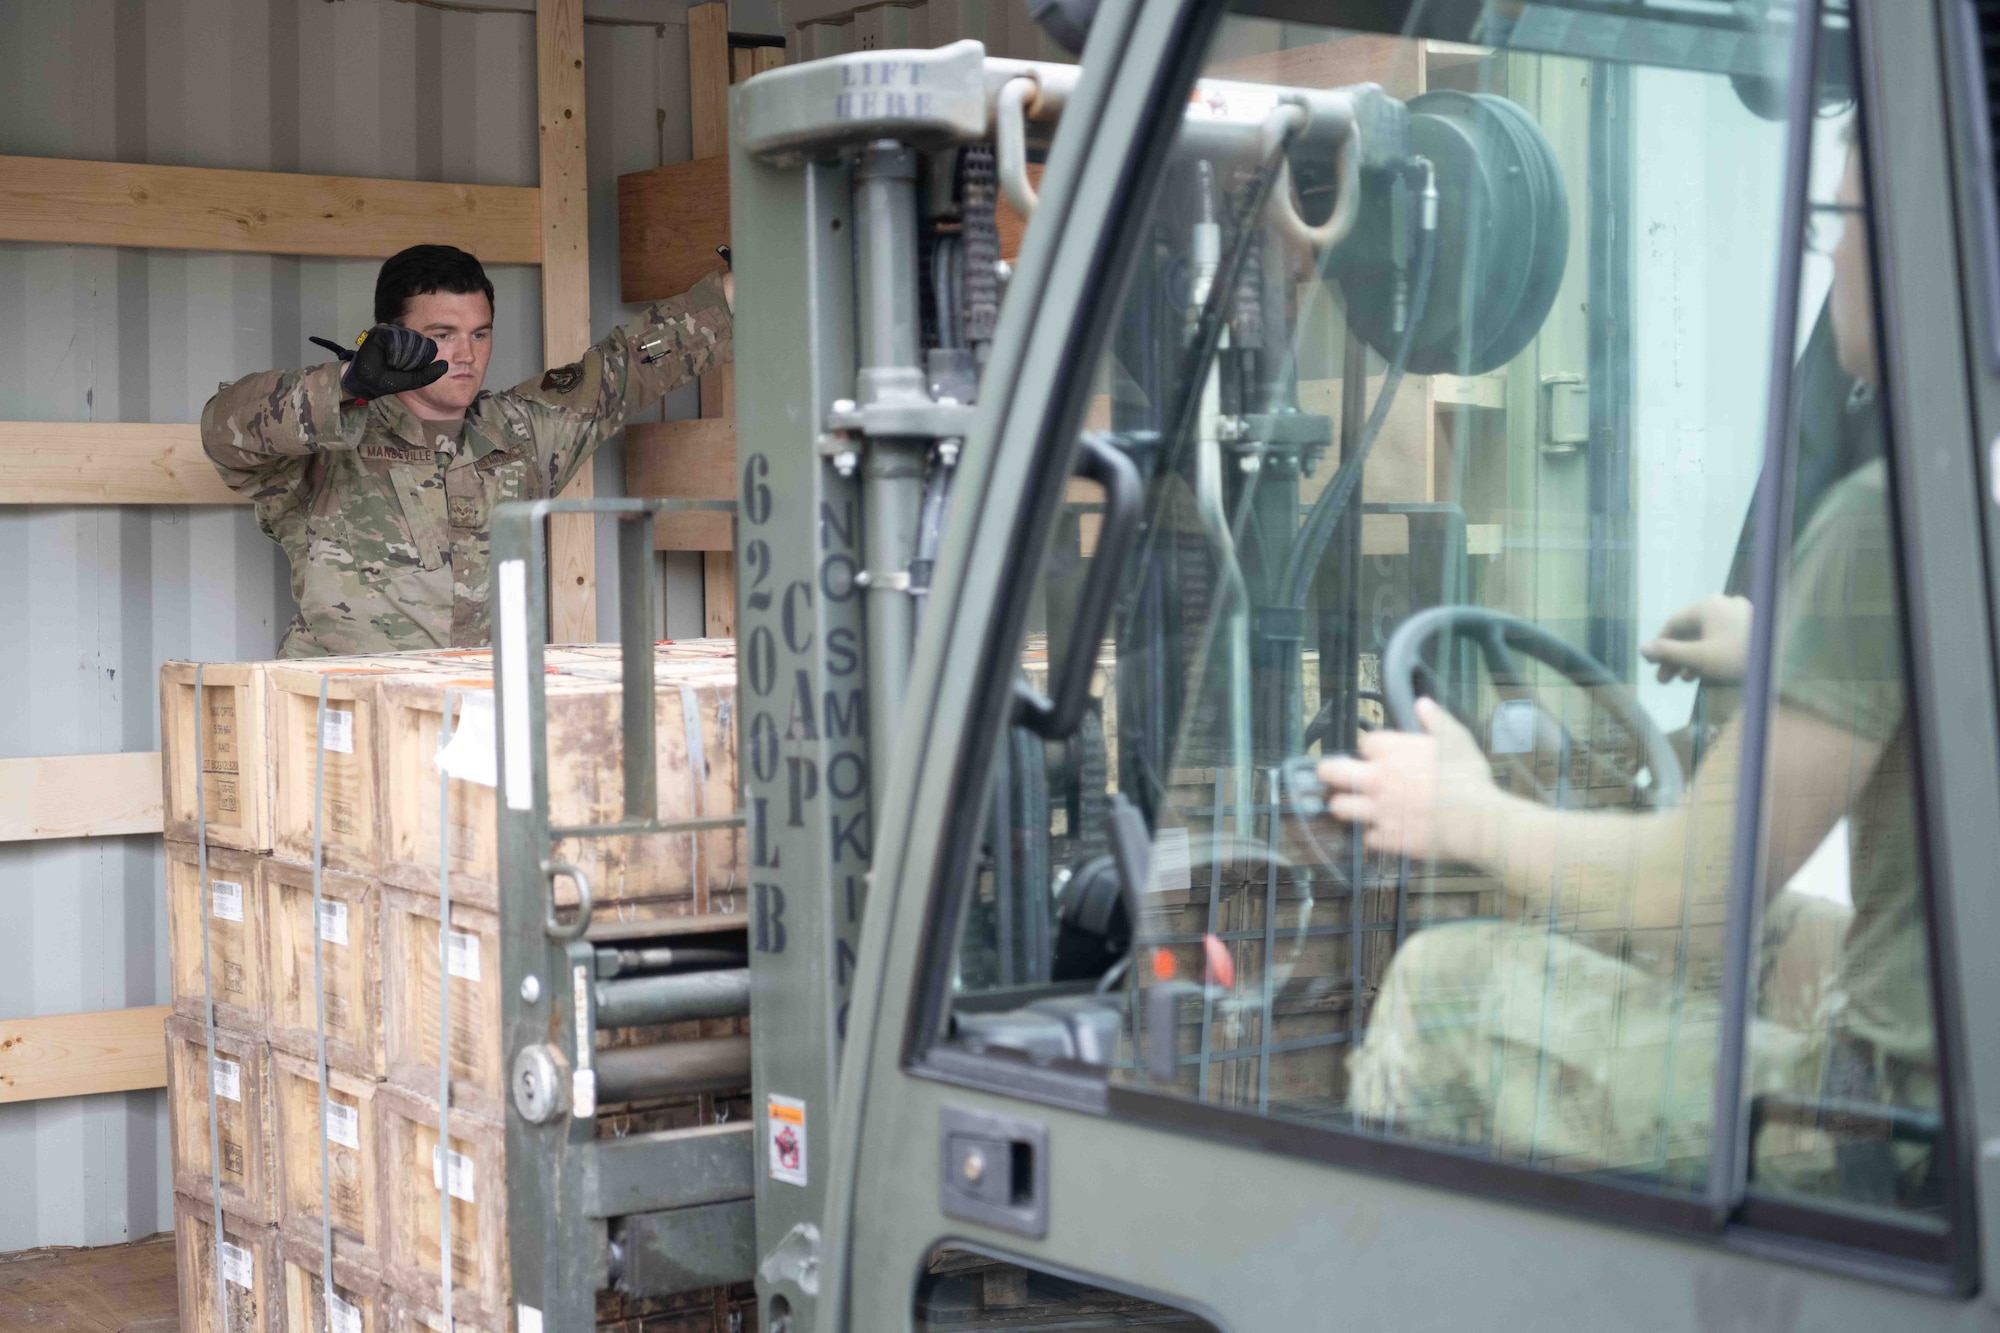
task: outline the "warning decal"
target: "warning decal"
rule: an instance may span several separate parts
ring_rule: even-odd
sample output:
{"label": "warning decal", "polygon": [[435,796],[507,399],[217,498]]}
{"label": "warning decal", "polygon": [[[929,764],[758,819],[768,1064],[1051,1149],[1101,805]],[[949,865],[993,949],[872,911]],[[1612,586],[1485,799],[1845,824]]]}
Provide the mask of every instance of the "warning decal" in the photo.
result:
{"label": "warning decal", "polygon": [[808,1184],[806,1102],[772,1093],[767,1101],[767,1135],[769,1174],[775,1180],[801,1186]]}

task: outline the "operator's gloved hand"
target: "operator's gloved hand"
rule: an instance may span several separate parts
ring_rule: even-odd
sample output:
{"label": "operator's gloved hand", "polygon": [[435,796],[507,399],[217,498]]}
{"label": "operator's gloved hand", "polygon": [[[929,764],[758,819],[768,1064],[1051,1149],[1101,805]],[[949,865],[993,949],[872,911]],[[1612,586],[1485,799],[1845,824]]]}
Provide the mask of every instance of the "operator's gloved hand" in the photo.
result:
{"label": "operator's gloved hand", "polygon": [[448,364],[437,357],[437,347],[433,339],[400,325],[378,324],[361,336],[357,350],[350,351],[329,340],[314,337],[309,340],[332,351],[346,364],[340,381],[344,396],[366,402],[426,386],[447,374]]}

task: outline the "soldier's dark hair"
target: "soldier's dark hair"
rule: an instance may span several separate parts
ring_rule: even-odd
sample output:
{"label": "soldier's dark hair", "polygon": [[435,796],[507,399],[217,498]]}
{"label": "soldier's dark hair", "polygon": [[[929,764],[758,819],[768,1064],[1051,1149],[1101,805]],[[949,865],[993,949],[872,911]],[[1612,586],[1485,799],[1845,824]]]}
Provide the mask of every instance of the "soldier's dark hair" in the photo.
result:
{"label": "soldier's dark hair", "polygon": [[442,245],[419,245],[406,248],[385,261],[378,275],[374,301],[375,323],[392,324],[400,320],[411,297],[441,292],[465,295],[481,291],[494,306],[494,288],[477,257],[455,247]]}

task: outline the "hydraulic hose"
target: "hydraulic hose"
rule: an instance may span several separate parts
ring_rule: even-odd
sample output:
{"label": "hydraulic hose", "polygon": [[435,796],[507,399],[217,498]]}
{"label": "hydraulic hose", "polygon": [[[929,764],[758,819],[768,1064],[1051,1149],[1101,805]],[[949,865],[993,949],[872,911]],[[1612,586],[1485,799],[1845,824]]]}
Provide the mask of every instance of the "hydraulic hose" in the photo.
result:
{"label": "hydraulic hose", "polygon": [[1317,499],[1289,556],[1282,579],[1286,606],[1302,608],[1315,571],[1359,483],[1367,458],[1382,430],[1406,373],[1417,330],[1427,310],[1436,261],[1437,195],[1434,167],[1423,161],[1425,180],[1418,234],[1414,288],[1405,323],[1382,387],[1353,454],[1344,460],[1332,481]]}

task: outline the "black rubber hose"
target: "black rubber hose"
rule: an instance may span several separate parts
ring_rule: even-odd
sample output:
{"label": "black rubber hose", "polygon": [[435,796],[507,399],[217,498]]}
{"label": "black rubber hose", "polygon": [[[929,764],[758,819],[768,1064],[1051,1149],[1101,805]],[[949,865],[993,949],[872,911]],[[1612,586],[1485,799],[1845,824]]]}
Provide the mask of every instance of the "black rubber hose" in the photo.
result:
{"label": "black rubber hose", "polygon": [[1287,607],[1302,608],[1314,573],[1360,480],[1367,458],[1380,434],[1406,372],[1416,331],[1426,312],[1434,271],[1436,248],[1436,229],[1419,229],[1415,283],[1409,312],[1383,387],[1364,426],[1359,444],[1315,503],[1288,558],[1283,581]]}

